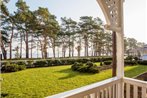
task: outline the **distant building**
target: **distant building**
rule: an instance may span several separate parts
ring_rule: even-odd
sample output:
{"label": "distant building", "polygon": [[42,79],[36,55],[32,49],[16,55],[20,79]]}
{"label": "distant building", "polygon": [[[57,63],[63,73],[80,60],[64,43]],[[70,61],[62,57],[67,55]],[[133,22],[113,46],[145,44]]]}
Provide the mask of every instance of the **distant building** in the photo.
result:
{"label": "distant building", "polygon": [[129,55],[135,56],[139,57],[144,60],[145,58],[147,61],[147,45],[144,45],[144,47],[137,48],[135,49],[129,50]]}
{"label": "distant building", "polygon": [[147,60],[147,55],[144,55],[139,58],[142,60]]}

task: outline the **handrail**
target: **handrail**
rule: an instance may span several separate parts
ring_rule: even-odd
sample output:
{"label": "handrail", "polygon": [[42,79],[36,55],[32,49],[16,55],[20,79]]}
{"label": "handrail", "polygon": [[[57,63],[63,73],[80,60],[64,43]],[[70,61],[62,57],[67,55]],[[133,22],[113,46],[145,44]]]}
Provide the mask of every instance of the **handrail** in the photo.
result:
{"label": "handrail", "polygon": [[72,96],[74,96],[78,94],[83,93],[85,92],[89,93],[93,93],[92,92],[88,92],[86,91],[89,91],[97,89],[98,91],[98,88],[102,88],[101,89],[105,87],[107,87],[117,82],[118,82],[118,83],[122,80],[116,77],[114,77],[100,82],[99,82],[86,86],[72,90],[58,94],[46,97],[47,98],[67,98],[68,96],[68,98]]}
{"label": "handrail", "polygon": [[142,86],[147,88],[147,82],[135,79],[131,78],[124,77],[124,79],[123,79],[125,83],[134,84],[132,85]]}
{"label": "handrail", "polygon": [[[125,87],[124,92],[125,90],[124,96],[127,96],[124,98],[133,98],[130,96],[135,96],[135,98],[140,98],[141,95],[142,97],[143,98],[147,98],[147,82],[143,81],[130,78],[123,77],[123,78],[114,77],[100,82],[99,82],[86,86],[72,90],[61,93],[54,95],[46,97],[47,98],[98,98],[96,97],[101,98],[108,98],[108,96],[111,96],[113,98],[119,98],[117,97],[121,96],[119,91],[121,87],[122,84],[124,84],[124,89]],[[142,89],[138,89],[139,86]],[[138,92],[143,92],[141,93]],[[132,88],[133,86],[133,90]]]}

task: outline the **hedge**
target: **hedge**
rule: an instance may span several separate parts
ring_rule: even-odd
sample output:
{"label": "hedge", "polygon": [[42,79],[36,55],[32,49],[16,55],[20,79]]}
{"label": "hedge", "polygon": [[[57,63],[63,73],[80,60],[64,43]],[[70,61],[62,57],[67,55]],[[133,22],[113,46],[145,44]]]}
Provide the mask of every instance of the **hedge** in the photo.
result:
{"label": "hedge", "polygon": [[2,72],[14,72],[26,69],[26,66],[25,65],[21,65],[10,63],[6,63],[8,64],[3,65],[1,69]]}
{"label": "hedge", "polygon": [[72,70],[75,71],[86,73],[99,73],[99,68],[93,63],[89,61],[90,62],[88,62],[85,64],[77,62],[74,63],[71,67]]}
{"label": "hedge", "polygon": [[147,65],[147,60],[142,60],[144,61],[138,61],[138,64],[143,65]]}

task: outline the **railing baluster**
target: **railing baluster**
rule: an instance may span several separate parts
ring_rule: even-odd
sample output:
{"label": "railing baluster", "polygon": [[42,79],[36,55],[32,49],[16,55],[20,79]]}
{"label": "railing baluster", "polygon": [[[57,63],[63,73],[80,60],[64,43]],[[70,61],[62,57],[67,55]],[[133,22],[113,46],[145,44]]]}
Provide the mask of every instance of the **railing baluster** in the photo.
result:
{"label": "railing baluster", "polygon": [[134,98],[138,98],[138,88],[135,84],[133,87],[134,92],[133,90],[133,94]]}
{"label": "railing baluster", "polygon": [[115,91],[115,98],[119,98],[118,93],[119,93],[118,84],[116,84],[115,87],[116,88]]}
{"label": "railing baluster", "polygon": [[147,98],[147,89],[144,87],[142,87],[142,98]]}
{"label": "railing baluster", "polygon": [[105,98],[108,98],[108,88],[105,89],[105,94],[106,94]]}
{"label": "railing baluster", "polygon": [[87,95],[86,98],[91,98],[91,96],[89,95]]}
{"label": "railing baluster", "polygon": [[113,97],[111,98],[116,98],[115,95],[115,85],[113,85]]}
{"label": "railing baluster", "polygon": [[130,84],[126,83],[126,98],[130,98]]}
{"label": "railing baluster", "polygon": [[109,86],[108,88],[109,98],[112,98],[112,86]]}
{"label": "railing baluster", "polygon": [[124,92],[120,92],[123,85],[121,84],[125,83],[126,84],[125,87],[125,98],[147,98],[147,83],[143,81],[133,79],[129,78],[123,78],[123,82],[121,79],[116,78],[113,78],[106,80],[103,82],[96,83],[88,86],[83,87],[73,90],[59,94],[51,96],[52,97],[46,97],[49,98],[119,98],[124,95],[120,94]]}
{"label": "railing baluster", "polygon": [[104,98],[104,90],[101,90],[101,98]]}
{"label": "railing baluster", "polygon": [[96,94],[96,98],[100,98],[100,91],[98,89],[98,92]]}

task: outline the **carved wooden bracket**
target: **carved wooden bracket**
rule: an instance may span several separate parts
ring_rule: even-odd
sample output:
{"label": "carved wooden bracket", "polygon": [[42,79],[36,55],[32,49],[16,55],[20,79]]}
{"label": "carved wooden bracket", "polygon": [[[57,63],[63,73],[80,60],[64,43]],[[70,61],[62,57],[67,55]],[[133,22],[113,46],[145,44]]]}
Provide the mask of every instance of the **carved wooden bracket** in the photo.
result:
{"label": "carved wooden bracket", "polygon": [[106,29],[113,30],[117,32],[121,29],[123,29],[123,4],[124,0],[97,0],[97,1],[99,4],[104,14],[107,24]]}

